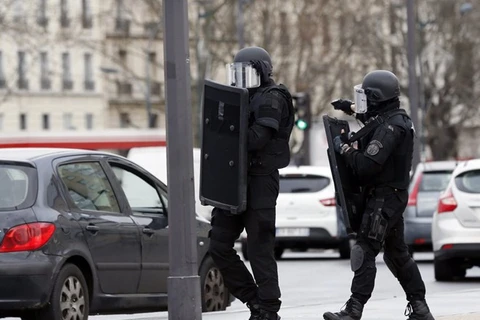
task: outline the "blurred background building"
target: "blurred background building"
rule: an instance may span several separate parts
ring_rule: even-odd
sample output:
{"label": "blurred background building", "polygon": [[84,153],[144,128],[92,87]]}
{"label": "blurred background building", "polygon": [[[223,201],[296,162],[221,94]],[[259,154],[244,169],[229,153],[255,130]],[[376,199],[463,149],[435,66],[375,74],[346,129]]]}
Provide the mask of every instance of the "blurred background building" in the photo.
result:
{"label": "blurred background building", "polygon": [[[162,0],[5,0],[0,3],[0,132],[60,132],[66,130],[99,130],[115,128],[165,128]],[[197,147],[200,141],[200,109],[204,77],[224,82],[224,68],[239,48],[251,45],[263,46],[271,53],[274,63],[274,77],[296,94],[309,94],[309,115],[307,123],[297,127],[292,137],[292,151],[307,154],[312,163],[319,163],[325,148],[321,116],[327,114],[344,118],[342,114],[332,110],[329,102],[339,97],[351,98],[353,86],[361,82],[363,75],[374,69],[387,69],[395,72],[401,81],[403,104],[410,111],[408,103],[407,19],[406,0],[370,0],[360,1],[338,0],[190,0],[190,54],[194,140]],[[420,119],[417,134],[423,159],[445,159],[480,157],[480,150],[476,142],[479,136],[480,56],[476,54],[480,43],[480,1],[426,0],[415,2],[415,70],[419,96],[418,110]],[[358,128],[354,120],[351,127]]]}

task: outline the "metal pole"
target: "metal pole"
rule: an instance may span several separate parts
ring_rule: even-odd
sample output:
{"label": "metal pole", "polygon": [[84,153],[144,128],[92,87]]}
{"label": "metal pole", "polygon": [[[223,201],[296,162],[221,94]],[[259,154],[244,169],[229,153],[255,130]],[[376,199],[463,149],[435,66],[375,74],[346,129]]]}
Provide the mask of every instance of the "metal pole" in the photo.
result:
{"label": "metal pole", "polygon": [[167,152],[169,219],[169,247],[170,275],[168,279],[168,314],[169,320],[198,320],[202,319],[201,308],[200,279],[198,275],[196,223],[194,201],[194,190],[192,128],[191,124],[192,116],[191,106],[190,77],[188,6],[188,0],[164,0],[164,63],[166,88]]}
{"label": "metal pole", "polygon": [[415,15],[414,0],[407,0],[407,23],[408,27],[407,38],[407,50],[408,68],[409,84],[408,91],[410,104],[411,118],[414,126],[417,131],[417,137],[414,146],[412,164],[412,170],[415,170],[417,165],[420,163],[420,139],[418,130],[420,129],[418,118],[418,107],[419,101],[417,80],[416,65],[415,33],[416,26],[415,21]]}
{"label": "metal pole", "polygon": [[244,0],[237,0],[237,10],[238,8],[237,17],[237,33],[239,49],[241,49],[245,47],[244,33],[244,25],[245,27],[244,20],[244,12],[243,8]]}

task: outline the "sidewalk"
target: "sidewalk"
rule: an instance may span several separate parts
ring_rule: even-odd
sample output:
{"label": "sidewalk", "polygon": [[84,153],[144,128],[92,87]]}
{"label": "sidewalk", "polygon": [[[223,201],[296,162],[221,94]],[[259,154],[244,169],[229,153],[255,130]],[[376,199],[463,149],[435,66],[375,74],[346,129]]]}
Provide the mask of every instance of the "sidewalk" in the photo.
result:
{"label": "sidewalk", "polygon": [[[436,320],[480,320],[480,289],[474,290],[457,291],[450,293],[433,294],[428,296],[428,302]],[[375,300],[375,297],[366,305],[362,320],[399,320],[408,318],[404,314],[404,310],[406,306],[406,302],[403,297],[400,298],[394,298]],[[327,302],[323,304],[296,306],[283,306],[280,313],[282,320],[306,319],[311,320],[323,320],[322,314],[327,311],[338,311],[342,304]],[[246,307],[243,311],[230,311],[207,313],[202,314],[202,320],[246,320],[250,316]],[[115,320],[167,320],[169,315],[165,312],[139,315],[129,315],[115,317]],[[112,316],[98,316],[94,320],[110,320]],[[183,320],[195,320],[193,319],[180,319]]]}

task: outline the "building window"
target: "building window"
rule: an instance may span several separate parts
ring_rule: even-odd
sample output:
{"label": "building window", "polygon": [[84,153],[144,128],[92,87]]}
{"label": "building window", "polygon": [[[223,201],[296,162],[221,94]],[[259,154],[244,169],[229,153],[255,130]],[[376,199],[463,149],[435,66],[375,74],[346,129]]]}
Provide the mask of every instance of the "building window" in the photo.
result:
{"label": "building window", "polygon": [[20,120],[19,118],[20,124],[20,130],[26,130],[27,128],[27,115],[25,113],[21,113],[20,116]]}
{"label": "building window", "polygon": [[118,53],[119,53],[119,59],[122,66],[125,67],[127,64],[127,51],[123,49],[120,49]]}
{"label": "building window", "polygon": [[130,118],[129,113],[125,112],[121,112],[120,115],[120,128],[126,128],[130,127],[131,123],[131,122]]}
{"label": "building window", "polygon": [[93,114],[91,113],[87,113],[85,117],[85,125],[86,129],[90,130],[93,129]]}
{"label": "building window", "polygon": [[125,35],[128,35],[130,30],[130,21],[127,19],[126,12],[123,0],[116,0],[116,13],[115,26],[115,30],[117,33],[121,33]]}
{"label": "building window", "polygon": [[63,89],[65,90],[69,90],[73,89],[73,83],[71,73],[70,54],[68,53],[62,53],[62,75]]}
{"label": "building window", "polygon": [[24,51],[20,51],[17,53],[18,57],[18,77],[17,84],[19,89],[28,89],[28,81],[26,75],[26,54]]}
{"label": "building window", "polygon": [[47,27],[48,23],[47,12],[47,1],[45,0],[39,0],[38,8],[37,23],[41,26],[43,27]]}
{"label": "building window", "polygon": [[26,18],[25,14],[24,1],[22,0],[14,0],[13,5],[13,21],[16,23],[24,23]]}
{"label": "building window", "polygon": [[82,24],[83,28],[88,29],[92,28],[93,25],[93,21],[91,9],[91,5],[90,0],[82,0]]}
{"label": "building window", "polygon": [[49,63],[48,56],[47,52],[40,52],[40,82],[41,82],[40,86],[42,90],[47,90],[51,89],[51,81],[49,75]]}
{"label": "building window", "polygon": [[71,113],[64,113],[63,116],[63,125],[65,130],[72,130],[76,129],[73,127],[73,114]]}
{"label": "building window", "polygon": [[4,129],[4,114],[2,113],[0,113],[0,131]]}
{"label": "building window", "polygon": [[85,75],[84,82],[84,86],[85,90],[89,91],[93,91],[94,89],[93,67],[92,58],[92,54],[88,53],[84,53],[84,77]]}
{"label": "building window", "polygon": [[61,12],[60,22],[62,28],[68,28],[70,25],[70,19],[68,13],[68,0],[60,0]]}
{"label": "building window", "polygon": [[0,51],[0,89],[2,89],[6,87],[6,82],[3,69],[3,53],[4,52]]}
{"label": "building window", "polygon": [[43,114],[42,117],[42,128],[45,130],[49,130],[50,128],[50,121],[49,114]]}

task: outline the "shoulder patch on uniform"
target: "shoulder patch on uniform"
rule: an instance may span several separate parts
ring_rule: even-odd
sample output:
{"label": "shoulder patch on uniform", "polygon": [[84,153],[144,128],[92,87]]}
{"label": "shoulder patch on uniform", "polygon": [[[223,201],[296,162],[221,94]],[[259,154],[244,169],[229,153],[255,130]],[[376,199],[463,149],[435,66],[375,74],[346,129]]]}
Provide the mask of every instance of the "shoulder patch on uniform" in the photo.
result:
{"label": "shoulder patch on uniform", "polygon": [[377,140],[372,140],[367,147],[366,152],[368,155],[373,156],[377,155],[379,152],[382,147],[383,149],[383,146],[381,142]]}
{"label": "shoulder patch on uniform", "polygon": [[394,127],[392,125],[388,125],[388,129],[392,131],[393,132],[394,131]]}

